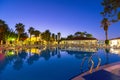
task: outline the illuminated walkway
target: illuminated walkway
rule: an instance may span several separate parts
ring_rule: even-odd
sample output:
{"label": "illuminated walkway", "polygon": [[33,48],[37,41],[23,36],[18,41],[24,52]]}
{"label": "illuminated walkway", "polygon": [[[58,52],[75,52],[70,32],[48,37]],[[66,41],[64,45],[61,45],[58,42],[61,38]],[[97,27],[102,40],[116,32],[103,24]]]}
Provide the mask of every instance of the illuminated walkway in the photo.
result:
{"label": "illuminated walkway", "polygon": [[114,63],[103,66],[98,69],[100,70],[96,70],[94,69],[92,74],[91,74],[88,72],[82,73],[84,74],[79,75],[71,80],[120,80],[120,62],[116,62],[118,63]]}

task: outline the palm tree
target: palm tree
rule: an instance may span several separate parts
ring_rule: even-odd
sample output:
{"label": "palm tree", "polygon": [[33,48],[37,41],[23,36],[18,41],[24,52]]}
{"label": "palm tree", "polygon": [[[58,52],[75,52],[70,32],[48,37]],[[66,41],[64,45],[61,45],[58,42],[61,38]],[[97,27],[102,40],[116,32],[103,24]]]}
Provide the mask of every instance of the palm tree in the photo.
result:
{"label": "palm tree", "polygon": [[61,33],[59,32],[57,33],[57,37],[58,45],[60,43],[61,35]]}
{"label": "palm tree", "polygon": [[28,38],[28,34],[25,32],[26,33],[22,33],[20,36],[20,40],[24,41],[25,40]]}
{"label": "palm tree", "polygon": [[25,28],[24,30],[24,25],[21,23],[19,23],[15,25],[16,30],[18,34],[18,38],[17,41],[19,41],[20,36],[23,32],[24,34]]}
{"label": "palm tree", "polygon": [[34,28],[32,27],[31,26],[28,30],[28,31],[30,35],[30,43],[31,41],[31,36],[34,32]]}
{"label": "palm tree", "polygon": [[0,37],[1,35],[0,40],[3,40],[4,42],[5,38],[5,32],[7,32],[9,30],[8,25],[4,22],[6,21],[0,20]]}
{"label": "palm tree", "polygon": [[37,41],[37,37],[39,36],[40,32],[41,31],[36,30],[32,33],[34,34],[36,38],[36,43]]}
{"label": "palm tree", "polygon": [[46,30],[43,34],[43,39],[47,41],[48,43],[50,41],[50,37],[51,33],[49,30]]}
{"label": "palm tree", "polygon": [[46,39],[49,43],[50,39],[51,32],[48,30],[45,31],[46,37]]}
{"label": "palm tree", "polygon": [[42,39],[46,41],[47,43],[48,46],[48,43],[50,43],[51,32],[48,30],[47,30],[41,34]]}
{"label": "palm tree", "polygon": [[108,40],[108,28],[110,24],[110,21],[106,18],[104,18],[101,22],[101,26],[104,30],[105,32],[106,40]]}
{"label": "palm tree", "polygon": [[59,41],[61,37],[61,33],[59,32],[57,33],[58,41]]}
{"label": "palm tree", "polygon": [[103,8],[103,11],[101,12],[102,16],[106,17],[110,20],[114,22],[116,22],[120,21],[120,0],[102,0],[101,6],[102,4]]}
{"label": "palm tree", "polygon": [[52,40],[55,41],[55,35],[56,34],[52,33]]}

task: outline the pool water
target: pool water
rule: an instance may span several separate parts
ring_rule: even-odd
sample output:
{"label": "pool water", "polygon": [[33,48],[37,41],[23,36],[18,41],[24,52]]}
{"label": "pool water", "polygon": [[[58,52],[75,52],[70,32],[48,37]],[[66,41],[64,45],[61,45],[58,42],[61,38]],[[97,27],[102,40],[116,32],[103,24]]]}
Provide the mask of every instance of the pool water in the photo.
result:
{"label": "pool water", "polygon": [[91,51],[87,51],[87,52],[83,50],[82,51],[76,50],[65,50],[57,48],[48,49],[32,48],[31,49],[19,50],[20,51],[14,50],[8,50],[0,51],[0,80],[66,80],[70,79],[79,74],[80,74],[85,71],[89,70],[88,65],[88,60],[86,59],[81,69],[81,64],[84,58],[86,57],[89,59],[90,56],[94,55],[92,58],[95,64],[94,67],[96,67],[98,62],[98,61],[97,57],[101,58],[101,65],[109,64],[115,62],[120,61],[120,54],[110,53],[109,51],[102,49],[96,49],[95,48],[96,52]]}

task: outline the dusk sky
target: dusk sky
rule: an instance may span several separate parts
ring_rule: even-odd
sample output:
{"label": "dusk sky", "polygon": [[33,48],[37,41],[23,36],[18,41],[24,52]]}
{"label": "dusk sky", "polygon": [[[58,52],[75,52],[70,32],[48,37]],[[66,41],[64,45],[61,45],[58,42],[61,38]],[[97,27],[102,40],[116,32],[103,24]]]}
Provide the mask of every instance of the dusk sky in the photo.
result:
{"label": "dusk sky", "polygon": [[[21,22],[19,23],[23,23],[25,26],[26,32],[30,26],[34,27],[36,29],[41,31],[42,32],[48,29],[52,32],[54,33],[61,32],[62,37],[66,37],[66,36],[74,33],[78,31],[85,31],[89,33],[94,34],[92,35],[98,39],[103,40],[105,39],[105,34],[103,29],[101,28],[100,28],[102,17],[100,14],[100,13],[103,9],[102,5],[101,7],[101,1],[103,0],[0,0],[0,19],[4,20],[9,26],[11,28],[15,30],[15,24]],[[120,22],[119,22],[112,24],[109,28],[108,34],[109,32],[109,38],[111,38],[120,37]]]}

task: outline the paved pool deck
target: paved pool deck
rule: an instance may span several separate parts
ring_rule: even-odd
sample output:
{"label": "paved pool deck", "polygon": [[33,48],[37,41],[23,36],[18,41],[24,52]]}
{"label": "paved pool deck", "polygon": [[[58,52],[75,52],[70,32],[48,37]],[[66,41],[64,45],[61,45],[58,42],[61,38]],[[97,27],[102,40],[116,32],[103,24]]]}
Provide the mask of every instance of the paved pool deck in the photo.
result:
{"label": "paved pool deck", "polygon": [[117,63],[114,63],[102,66],[98,69],[93,69],[93,72],[91,73],[88,71],[84,73],[73,78],[72,80],[120,80],[120,62],[115,62]]}

